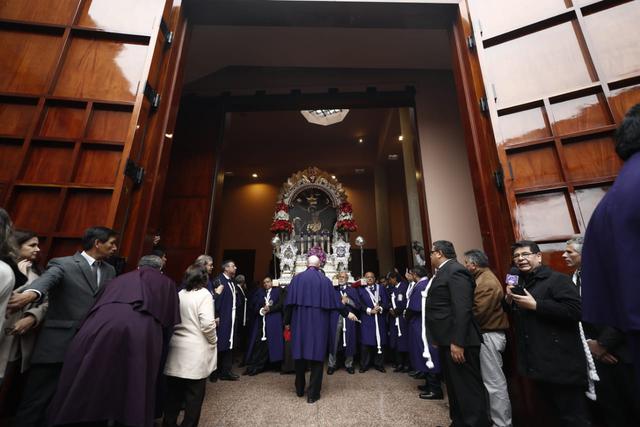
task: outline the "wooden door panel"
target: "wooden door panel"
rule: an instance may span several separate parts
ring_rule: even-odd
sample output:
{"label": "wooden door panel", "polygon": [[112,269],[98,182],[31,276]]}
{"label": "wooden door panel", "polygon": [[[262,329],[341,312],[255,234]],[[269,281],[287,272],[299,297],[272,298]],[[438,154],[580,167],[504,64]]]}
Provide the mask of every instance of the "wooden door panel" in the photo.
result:
{"label": "wooden door panel", "polygon": [[44,116],[41,126],[37,134],[43,137],[53,137],[74,139],[82,137],[84,120],[86,110],[85,105],[79,103],[74,106],[70,105],[52,103],[45,107]]}
{"label": "wooden door panel", "polygon": [[36,108],[36,103],[32,100],[8,99],[0,100],[0,135],[5,135],[24,137],[33,118]]}
{"label": "wooden door panel", "polygon": [[542,107],[534,108],[502,115],[499,119],[499,123],[503,144],[515,144],[543,139],[551,136],[551,132]]}
{"label": "wooden door panel", "polygon": [[98,141],[115,141],[124,142],[127,136],[127,133],[132,115],[130,109],[118,109],[102,107],[96,107],[93,111],[87,129],[85,136],[85,140]]}
{"label": "wooden door panel", "polygon": [[36,141],[31,144],[29,156],[27,158],[25,170],[20,181],[34,183],[61,183],[68,182],[70,169],[69,166],[72,162],[73,154],[73,143],[42,142]]}
{"label": "wooden door panel", "polygon": [[21,187],[15,191],[12,202],[9,205],[9,211],[15,225],[19,228],[23,228],[33,230],[41,234],[53,229],[55,226],[55,213],[59,207],[60,199],[60,189],[56,188],[35,188]]}
{"label": "wooden door panel", "polygon": [[107,216],[111,199],[111,192],[105,191],[73,190],[69,190],[62,213],[60,225],[58,231],[71,235],[81,235],[84,230],[89,227],[98,224],[103,224],[107,223]]}
{"label": "wooden door panel", "polygon": [[582,131],[595,129],[613,124],[614,122],[610,114],[606,104],[606,99],[602,93],[597,93],[574,99],[552,103],[550,109],[556,133],[562,136]]}
{"label": "wooden door panel", "polygon": [[602,178],[607,179],[616,175],[622,165],[622,161],[614,151],[615,143],[612,137],[606,136],[607,137],[593,138],[585,140],[576,140],[564,143],[564,151],[566,159],[567,171],[570,179],[575,181]]}
{"label": "wooden door panel", "polygon": [[80,1],[81,0],[55,0],[55,7],[52,7],[52,0],[0,0],[0,18],[13,20],[64,25],[71,22]]}
{"label": "wooden door panel", "polygon": [[554,147],[550,145],[546,145],[508,152],[509,172],[511,176],[514,190],[523,189],[533,187],[538,187],[550,184],[558,184],[563,182],[561,167],[555,151]]}
{"label": "wooden door panel", "polygon": [[80,26],[114,32],[130,34],[142,34],[149,35],[152,33],[155,22],[162,13],[165,3],[161,0],[86,0],[83,4],[78,17],[77,24]]}
{"label": "wooden door panel", "polygon": [[15,140],[3,139],[0,143],[0,181],[8,181],[14,176],[17,171],[19,163],[18,160],[20,156],[22,148],[22,140]]}
{"label": "wooden door panel", "polygon": [[572,223],[570,219],[569,207],[565,193],[560,192],[537,195],[518,197],[517,202],[517,217],[520,234],[524,239],[535,240],[547,240],[557,238],[565,239],[567,236],[571,236],[575,231]]}

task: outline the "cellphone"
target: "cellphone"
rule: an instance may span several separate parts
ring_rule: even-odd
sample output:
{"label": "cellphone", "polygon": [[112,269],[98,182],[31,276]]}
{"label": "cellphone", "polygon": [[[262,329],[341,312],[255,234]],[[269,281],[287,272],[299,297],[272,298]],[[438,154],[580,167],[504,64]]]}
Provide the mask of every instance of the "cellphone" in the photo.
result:
{"label": "cellphone", "polygon": [[524,296],[526,295],[524,287],[516,285],[511,288],[511,292],[514,294],[522,296]]}

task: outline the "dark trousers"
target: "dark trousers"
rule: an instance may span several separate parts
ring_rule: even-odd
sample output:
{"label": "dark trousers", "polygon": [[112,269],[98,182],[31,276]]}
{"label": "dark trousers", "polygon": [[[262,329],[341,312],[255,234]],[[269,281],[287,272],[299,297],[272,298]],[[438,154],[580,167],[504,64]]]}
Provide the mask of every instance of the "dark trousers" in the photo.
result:
{"label": "dark trousers", "polygon": [[372,359],[374,367],[380,368],[384,367],[384,363],[383,354],[377,352],[377,346],[368,346],[363,344],[361,347],[361,354],[360,365],[362,369],[367,369],[371,367]]}
{"label": "dark trousers", "polygon": [[607,425],[611,427],[629,427],[637,425],[640,419],[640,398],[635,386],[633,364],[621,362],[613,365],[603,363],[596,360],[595,362],[600,381],[595,383],[597,398],[597,403],[604,413]]}
{"label": "dark trousers", "polygon": [[223,376],[227,375],[231,372],[232,366],[233,358],[232,354],[233,350],[222,351],[218,352],[218,361],[217,359],[218,366],[217,371],[219,376]]}
{"label": "dark trousers", "polygon": [[22,399],[18,407],[17,413],[15,418],[14,425],[22,427],[40,427],[46,425],[46,411],[55,393],[61,372],[62,368],[62,363],[54,363],[50,364],[33,364],[28,374]]}
{"label": "dark trousers", "polygon": [[456,364],[451,357],[450,346],[439,346],[439,352],[442,370],[447,388],[452,426],[457,427],[486,427],[492,424],[487,410],[488,406],[486,391],[481,376],[479,355],[480,347],[465,347],[464,352],[465,362],[461,364]]}
{"label": "dark trousers", "polygon": [[425,380],[425,384],[428,388],[428,391],[439,395],[443,395],[443,392],[441,382],[441,375],[434,373],[430,372],[426,374]]}
{"label": "dark trousers", "polygon": [[295,387],[298,395],[303,395],[306,383],[305,377],[307,365],[308,365],[311,372],[307,396],[314,398],[319,398],[322,385],[323,371],[323,367],[324,363],[322,361],[318,361],[299,359],[294,360],[296,378],[295,379]]}
{"label": "dark trousers", "polygon": [[394,361],[397,367],[403,366],[404,367],[408,367],[409,365],[409,357],[408,352],[403,352],[396,350],[394,350]]}
{"label": "dark trousers", "polygon": [[260,337],[258,337],[252,348],[252,352],[249,356],[247,360],[247,371],[262,372],[268,364],[269,360],[269,349],[267,341],[262,341]]}
{"label": "dark trousers", "polygon": [[584,386],[558,384],[539,381],[535,381],[536,386],[542,399],[548,403],[555,423],[558,427],[589,427],[591,424],[585,393],[586,387]]}
{"label": "dark trousers", "polygon": [[205,396],[206,384],[206,378],[197,380],[180,378],[169,376],[167,378],[167,395],[163,425],[166,427],[177,427],[177,419],[183,403],[184,403],[184,417],[180,427],[197,427],[199,420],[203,401]]}

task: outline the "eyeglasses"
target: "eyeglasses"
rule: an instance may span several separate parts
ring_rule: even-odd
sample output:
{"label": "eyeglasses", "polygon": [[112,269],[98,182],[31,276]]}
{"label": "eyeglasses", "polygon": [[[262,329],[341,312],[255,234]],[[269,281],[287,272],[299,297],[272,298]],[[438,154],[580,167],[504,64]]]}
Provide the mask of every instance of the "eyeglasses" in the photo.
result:
{"label": "eyeglasses", "polygon": [[526,252],[522,253],[516,254],[513,256],[513,260],[516,260],[520,258],[527,258],[532,255],[536,255],[534,253]]}

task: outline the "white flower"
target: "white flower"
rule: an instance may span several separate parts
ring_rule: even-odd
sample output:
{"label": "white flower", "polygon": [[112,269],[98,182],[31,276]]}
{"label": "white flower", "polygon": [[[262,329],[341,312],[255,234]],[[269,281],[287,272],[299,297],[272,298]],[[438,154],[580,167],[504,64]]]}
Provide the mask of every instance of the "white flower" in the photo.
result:
{"label": "white flower", "polygon": [[276,220],[282,220],[289,221],[289,214],[283,210],[279,210],[281,211],[276,212],[275,217]]}

